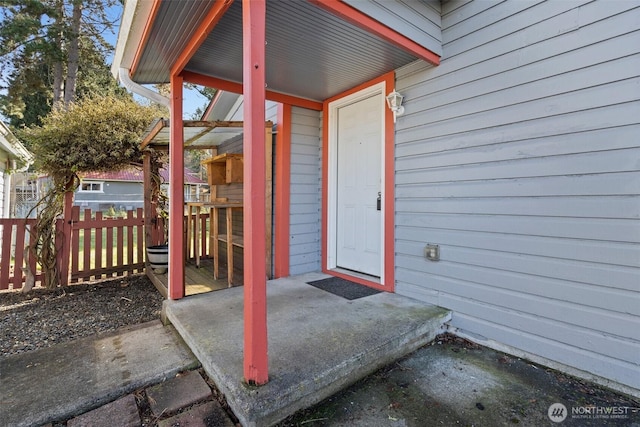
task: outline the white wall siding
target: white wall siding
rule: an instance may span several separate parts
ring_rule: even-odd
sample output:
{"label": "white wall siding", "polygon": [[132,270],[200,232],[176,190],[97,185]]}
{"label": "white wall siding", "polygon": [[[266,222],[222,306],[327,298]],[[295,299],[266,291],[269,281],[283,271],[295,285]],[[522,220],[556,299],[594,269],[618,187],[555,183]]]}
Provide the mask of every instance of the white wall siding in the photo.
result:
{"label": "white wall siding", "polygon": [[291,149],[291,182],[290,205],[290,274],[293,275],[320,270],[320,210],[321,206],[320,177],[320,151],[321,113],[293,106],[292,111]]}
{"label": "white wall siding", "polygon": [[5,191],[5,168],[4,164],[0,161],[0,218],[9,218],[8,212],[9,208],[9,193]]}
{"label": "white wall siding", "polygon": [[[636,2],[565,1],[557,2],[523,1],[448,1],[442,5],[443,58],[438,68],[418,61],[397,71],[397,88],[405,97],[406,114],[398,119],[396,137],[396,292],[453,309],[452,326],[467,334],[481,337],[640,390],[640,162],[640,8]],[[426,242],[441,246],[441,260],[433,263],[422,258]]]}

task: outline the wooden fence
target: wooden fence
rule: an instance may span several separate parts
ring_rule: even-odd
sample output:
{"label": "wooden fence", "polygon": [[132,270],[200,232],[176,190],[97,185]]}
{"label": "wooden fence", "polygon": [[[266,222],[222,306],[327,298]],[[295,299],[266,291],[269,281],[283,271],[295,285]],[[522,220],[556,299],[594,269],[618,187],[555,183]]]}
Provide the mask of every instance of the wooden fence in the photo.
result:
{"label": "wooden fence", "polygon": [[[144,246],[145,236],[143,210],[128,211],[125,218],[105,218],[101,212],[96,212],[93,217],[91,210],[85,210],[81,216],[80,207],[73,207],[70,224],[65,224],[64,219],[59,219],[56,228],[56,242],[59,258],[58,266],[63,269],[68,265],[68,274],[71,282],[118,276],[144,271],[145,253]],[[35,224],[35,219],[0,219],[0,290],[21,288],[25,278],[23,270],[25,259],[25,248],[29,243],[29,229]],[[41,271],[37,269],[34,257],[29,255],[29,265],[35,276],[37,286],[41,281]],[[71,239],[63,238],[65,229],[71,229]],[[59,259],[66,255],[67,259]]]}
{"label": "wooden fence", "polygon": [[[25,261],[25,248],[28,244],[29,238],[29,230],[35,223],[35,219],[13,219],[0,219],[0,290],[9,289],[17,289],[21,288],[25,277],[23,273],[23,269]],[[37,283],[41,278],[41,273],[36,268],[35,257],[29,256],[29,265],[36,278]]]}

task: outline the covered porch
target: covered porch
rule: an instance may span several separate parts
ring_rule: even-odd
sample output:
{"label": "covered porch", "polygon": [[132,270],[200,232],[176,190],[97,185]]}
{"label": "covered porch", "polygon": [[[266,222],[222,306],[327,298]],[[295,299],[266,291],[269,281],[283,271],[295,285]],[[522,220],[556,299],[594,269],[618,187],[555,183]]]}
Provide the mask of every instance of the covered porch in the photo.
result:
{"label": "covered porch", "polygon": [[[208,357],[224,358],[217,348],[198,349],[198,343],[211,342],[222,331],[235,342],[233,363],[244,361],[244,373],[235,374],[237,366],[227,366],[217,374],[212,366],[209,373],[217,382],[222,372],[233,372],[235,384],[231,389],[277,381],[288,361],[270,361],[268,355],[303,351],[318,358],[308,362],[322,366],[347,366],[353,358],[355,367],[370,354],[381,354],[357,348],[355,355],[339,354],[330,357],[322,340],[310,348],[305,345],[317,339],[315,333],[294,333],[286,327],[313,328],[342,311],[342,317],[359,313],[335,303],[317,304],[315,318],[297,309],[309,290],[297,299],[285,296],[296,291],[292,286],[279,295],[279,286],[266,280],[272,246],[275,277],[289,277],[293,231],[292,166],[293,137],[298,130],[292,122],[292,110],[322,112],[322,122],[309,137],[318,144],[314,161],[300,166],[313,173],[321,172],[320,187],[298,197],[295,203],[317,205],[317,221],[311,225],[319,238],[309,242],[309,251],[318,254],[315,269],[391,293],[394,289],[394,113],[385,107],[385,98],[394,91],[394,70],[418,59],[437,65],[439,61],[439,19],[427,4],[396,4],[402,9],[391,13],[373,8],[363,2],[331,1],[305,1],[219,0],[215,1],[145,2],[130,0],[126,5],[113,66],[120,78],[138,83],[170,83],[171,97],[165,100],[171,111],[169,152],[171,166],[168,297],[167,316],[176,326],[181,324],[179,309],[210,296],[185,297],[183,201],[180,186],[186,137],[182,124],[183,83],[192,83],[243,94],[244,210],[244,288],[240,290],[234,288],[211,294],[218,302],[234,296],[233,308],[212,309],[212,303],[202,310],[186,310],[185,315],[200,314],[192,331],[178,326],[186,340],[192,333],[200,338],[190,345],[202,360]],[[357,202],[371,220],[369,229],[362,228],[354,241],[372,240],[373,249],[365,267],[350,268],[359,255],[369,250],[362,245],[347,265],[335,261],[337,230],[335,143],[336,112],[358,102],[351,112],[359,113],[367,99],[369,111],[364,115],[346,113],[356,135],[375,144],[368,152],[377,153],[355,176],[372,176],[374,196]],[[279,103],[278,109],[275,175],[273,189],[266,181],[268,165],[264,131],[266,99]],[[395,318],[411,317],[415,310],[405,307],[381,320],[386,304],[373,307],[366,303],[366,318],[360,319],[371,331],[362,338],[376,336],[379,329],[397,325]],[[237,322],[237,331],[212,328],[211,315]],[[332,341],[349,330],[331,321],[322,329]],[[268,226],[263,219],[273,207],[274,245],[264,245]],[[395,351],[398,338],[391,335],[383,343],[391,358],[411,350]],[[397,300],[397,296],[385,293],[363,299]],[[274,311],[278,298],[288,302],[286,310]],[[351,215],[354,224],[363,223],[362,216]],[[376,130],[372,137],[362,136],[368,128]],[[260,401],[263,391],[254,391],[253,399]],[[409,29],[400,14],[414,21]],[[321,370],[307,378],[322,378]],[[275,194],[274,204],[268,202],[272,190]],[[280,342],[276,338],[282,334],[290,339]],[[366,369],[374,369],[376,364],[365,363]],[[310,403],[299,396],[302,405]],[[348,163],[339,170],[350,169]]]}
{"label": "covered porch", "polygon": [[321,401],[354,382],[431,341],[441,330],[442,324],[450,319],[449,311],[394,294],[384,292],[352,300],[346,299],[306,283],[330,277],[323,273],[310,273],[267,281],[270,374],[268,383],[259,387],[247,385],[243,380],[243,310],[245,303],[242,287],[238,287],[192,296],[179,300],[166,300],[164,309],[166,317],[176,328],[225,397],[231,408],[243,426],[269,426],[298,411]]}

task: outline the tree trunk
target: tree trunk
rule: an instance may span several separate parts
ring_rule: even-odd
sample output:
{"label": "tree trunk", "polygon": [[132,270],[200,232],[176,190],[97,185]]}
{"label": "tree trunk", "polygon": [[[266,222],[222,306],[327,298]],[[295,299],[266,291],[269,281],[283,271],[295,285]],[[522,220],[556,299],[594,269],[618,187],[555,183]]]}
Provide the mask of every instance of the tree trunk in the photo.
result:
{"label": "tree trunk", "polygon": [[25,282],[21,290],[23,294],[31,291],[35,284],[35,277],[30,267],[29,260],[31,248],[28,244],[25,248],[24,257],[24,262],[25,266],[21,269],[25,275]]}
{"label": "tree trunk", "polygon": [[55,25],[56,29],[55,34],[56,59],[53,66],[54,68],[53,95],[52,105],[54,108],[58,107],[63,100],[63,92],[64,84],[62,51],[64,51],[63,42],[64,36],[63,38],[64,14],[64,4],[62,0],[58,0],[56,3],[57,16]]}
{"label": "tree trunk", "polygon": [[54,70],[53,93],[53,101],[52,106],[56,107],[62,102],[63,96],[62,98],[63,90],[63,74],[62,63],[59,61],[54,64]]}
{"label": "tree trunk", "polygon": [[77,74],[79,63],[79,43],[82,12],[83,5],[81,0],[74,0],[73,5],[73,10],[71,26],[71,31],[68,48],[68,52],[67,75],[64,90],[64,103],[65,107],[68,107],[70,103],[74,102],[75,98]]}

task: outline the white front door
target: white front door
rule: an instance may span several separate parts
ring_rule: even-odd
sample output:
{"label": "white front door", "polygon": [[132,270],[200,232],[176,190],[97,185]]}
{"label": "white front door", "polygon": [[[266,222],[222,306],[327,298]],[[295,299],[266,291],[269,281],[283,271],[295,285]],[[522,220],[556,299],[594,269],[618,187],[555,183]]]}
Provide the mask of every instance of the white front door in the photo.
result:
{"label": "white front door", "polygon": [[379,208],[377,201],[382,189],[382,151],[384,112],[384,93],[378,92],[369,95],[365,98],[338,107],[335,114],[336,124],[336,200],[335,235],[336,249],[335,266],[377,277],[381,276],[382,254],[382,212]]}

